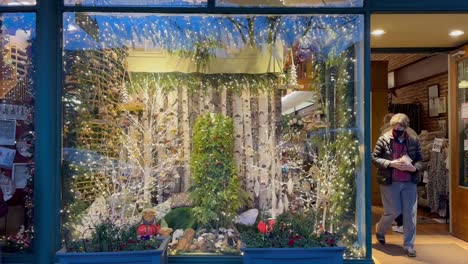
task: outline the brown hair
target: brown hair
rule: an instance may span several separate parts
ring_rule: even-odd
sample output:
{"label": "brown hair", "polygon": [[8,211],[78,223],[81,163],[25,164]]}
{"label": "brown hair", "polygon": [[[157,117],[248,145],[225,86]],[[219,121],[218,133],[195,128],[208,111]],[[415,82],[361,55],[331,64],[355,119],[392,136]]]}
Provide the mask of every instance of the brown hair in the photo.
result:
{"label": "brown hair", "polygon": [[383,121],[383,123],[381,127],[380,126],[380,130],[382,134],[386,132],[391,128],[390,123],[391,118],[393,117],[394,113],[388,113],[384,116]]}

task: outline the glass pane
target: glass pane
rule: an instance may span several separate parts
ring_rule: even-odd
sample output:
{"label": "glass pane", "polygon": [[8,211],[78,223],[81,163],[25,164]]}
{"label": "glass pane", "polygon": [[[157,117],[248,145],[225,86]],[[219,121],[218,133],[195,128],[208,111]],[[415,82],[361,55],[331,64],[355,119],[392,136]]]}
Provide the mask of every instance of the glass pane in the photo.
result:
{"label": "glass pane", "polygon": [[0,0],[0,6],[4,5],[15,6],[21,6],[34,5],[36,4],[36,0]]}
{"label": "glass pane", "polygon": [[32,244],[33,220],[34,139],[34,103],[33,80],[32,46],[35,38],[35,14],[21,14],[17,13],[5,14],[0,13],[0,130],[0,194],[0,232],[2,252],[15,252],[28,250]]}
{"label": "glass pane", "polygon": [[460,179],[459,184],[463,186],[468,186],[468,149],[465,142],[467,142],[468,138],[468,74],[468,60],[463,60],[458,63],[458,102],[458,106],[460,110],[461,115],[459,121],[460,126],[459,128],[460,138],[459,147],[464,151],[460,151],[460,159],[461,163],[460,170]]}
{"label": "glass pane", "polygon": [[208,0],[64,0],[65,5],[71,5],[94,6],[172,6],[176,7],[185,6],[206,6]]}
{"label": "glass pane", "polygon": [[[173,231],[176,238],[171,247],[171,254],[211,253],[220,254],[238,254],[239,237],[245,243],[269,241],[257,228],[258,223],[272,217],[285,222],[285,214],[294,212],[297,217],[312,214],[316,217],[301,219],[310,232],[302,234],[315,242],[317,232],[327,231],[341,234],[338,244],[347,246],[347,257],[362,257],[365,252],[364,217],[364,174],[361,151],[363,147],[363,17],[358,15],[276,16],[226,16],[78,13],[64,13],[64,60],[65,74],[63,97],[64,120],[63,127],[64,236],[65,246],[72,251],[81,250],[83,241],[93,241],[91,230],[107,227],[126,231],[130,225],[138,230],[131,235],[138,236],[154,235],[160,226],[163,233]],[[249,227],[238,224],[235,218],[245,224],[255,224]],[[98,245],[87,244],[88,249]],[[126,245],[117,248],[125,251]]]}
{"label": "glass pane", "polygon": [[255,7],[363,7],[363,0],[216,0],[216,6],[225,6],[242,7],[246,6]]}

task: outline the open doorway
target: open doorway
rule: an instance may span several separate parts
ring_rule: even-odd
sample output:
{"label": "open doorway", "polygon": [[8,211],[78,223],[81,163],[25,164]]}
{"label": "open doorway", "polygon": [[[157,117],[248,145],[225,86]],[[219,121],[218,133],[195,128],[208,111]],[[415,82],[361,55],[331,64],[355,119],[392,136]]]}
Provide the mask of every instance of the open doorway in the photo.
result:
{"label": "open doorway", "polygon": [[[383,91],[373,91],[373,131],[376,139],[383,131],[384,119],[390,113],[405,113],[410,119],[410,127],[418,134],[422,151],[422,157],[425,167],[420,173],[422,177],[421,181],[418,185],[418,224],[420,228],[428,224],[443,224],[443,229],[448,233],[450,216],[449,211],[449,194],[447,161],[448,153],[448,120],[447,110],[448,82],[448,73],[447,54],[416,53],[412,54],[377,54],[372,55],[372,68],[380,71],[377,82],[385,83],[388,88]],[[380,192],[377,186],[373,190],[373,203],[375,212],[380,214],[381,207]],[[434,142],[437,147],[439,142],[443,142],[440,148],[434,148]]]}
{"label": "open doorway", "polygon": [[[424,169],[420,171],[421,179],[417,186],[418,205],[415,249],[418,253],[416,259],[425,260],[417,263],[464,263],[457,260],[460,256],[468,256],[468,245],[465,241],[454,238],[451,207],[455,210],[468,210],[458,206],[451,206],[460,202],[451,200],[453,171],[460,169],[452,167],[449,158],[454,156],[451,145],[459,142],[451,142],[450,130],[455,127],[449,107],[450,97],[457,99],[453,88],[451,92],[451,76],[455,74],[450,68],[450,59],[456,50],[468,42],[468,29],[463,21],[468,21],[468,15],[417,14],[419,15],[378,14],[372,16],[371,26],[373,34],[371,38],[372,56],[371,54],[372,140],[373,147],[383,132],[384,118],[388,113],[405,113],[410,119],[410,126],[418,135],[422,151]],[[401,248],[403,237],[402,230],[395,221],[394,225],[386,234],[387,245],[374,244],[374,258],[377,263],[415,263],[413,259],[408,259]],[[377,171],[373,166],[372,171],[372,216],[374,225],[378,222],[383,212],[380,192],[376,177]]]}

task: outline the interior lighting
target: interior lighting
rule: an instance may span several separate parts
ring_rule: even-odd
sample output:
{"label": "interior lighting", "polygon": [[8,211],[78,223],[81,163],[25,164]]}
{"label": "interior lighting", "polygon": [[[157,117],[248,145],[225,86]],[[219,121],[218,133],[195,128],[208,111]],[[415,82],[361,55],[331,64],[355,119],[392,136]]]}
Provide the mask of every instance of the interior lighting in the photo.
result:
{"label": "interior lighting", "polygon": [[457,37],[462,35],[465,33],[461,30],[453,30],[448,34],[452,37]]}
{"label": "interior lighting", "polygon": [[375,36],[380,36],[385,34],[386,32],[382,29],[376,29],[372,31],[371,34]]}

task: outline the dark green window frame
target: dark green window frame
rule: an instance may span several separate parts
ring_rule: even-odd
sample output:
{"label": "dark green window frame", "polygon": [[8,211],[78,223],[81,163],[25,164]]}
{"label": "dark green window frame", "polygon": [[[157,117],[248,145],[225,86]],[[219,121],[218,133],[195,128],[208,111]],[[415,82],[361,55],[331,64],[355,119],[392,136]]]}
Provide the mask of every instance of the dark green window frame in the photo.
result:
{"label": "dark green window frame", "polygon": [[[64,12],[140,13],[189,14],[357,14],[364,15],[365,23],[364,32],[370,32],[370,12],[366,0],[363,7],[355,8],[273,8],[256,7],[252,8],[224,7],[215,7],[215,0],[209,0],[206,7],[100,7],[64,6],[63,0],[38,0],[37,6],[0,6],[0,13],[29,12],[36,12],[36,21],[37,40],[35,49],[37,69],[35,83],[37,94],[35,103],[36,113],[36,144],[35,149],[36,169],[34,193],[35,215],[35,231],[34,250],[32,255],[15,255],[5,256],[5,263],[53,263],[55,252],[60,248],[60,241],[61,175],[61,148],[62,124],[61,120],[62,58],[62,18]],[[370,114],[369,104],[365,104],[364,118],[365,124],[365,192],[370,195],[370,175],[366,172],[370,171]],[[170,263],[242,263],[242,257],[195,257],[188,256],[184,257],[171,257]],[[350,263],[372,263],[371,226],[371,208],[370,199],[366,199],[365,207],[366,217],[366,230],[363,230],[366,238],[366,258],[357,260],[345,260]],[[364,71],[365,75],[364,84],[364,102],[370,102],[370,34],[366,33],[364,41],[365,53]]]}
{"label": "dark green window frame", "polygon": [[[61,40],[62,16],[64,12],[99,12],[122,13],[213,14],[359,14],[364,15],[365,22],[364,55],[364,70],[365,130],[365,153],[366,231],[366,258],[358,260],[346,260],[347,263],[372,263],[371,225],[371,206],[370,195],[371,191],[370,168],[370,100],[370,13],[468,13],[468,2],[457,0],[442,1],[436,0],[364,0],[364,7],[322,8],[269,8],[255,7],[251,8],[223,7],[215,7],[215,0],[208,0],[207,7],[98,7],[64,6],[63,0],[39,0],[35,6],[0,6],[0,13],[36,13],[36,20],[37,40],[35,50],[37,68],[35,86],[37,93],[35,106],[37,115],[36,120],[36,142],[35,155],[36,159],[35,204],[35,221],[37,225],[33,255],[11,255],[3,256],[6,263],[52,263],[55,252],[60,246],[60,231],[61,175],[60,165],[61,161],[61,89],[62,85]],[[175,257],[170,263],[185,263],[194,262],[195,257]],[[216,260],[225,263],[239,263],[239,258],[233,257],[222,257]],[[203,263],[209,262],[212,257],[201,257],[196,261]]]}

